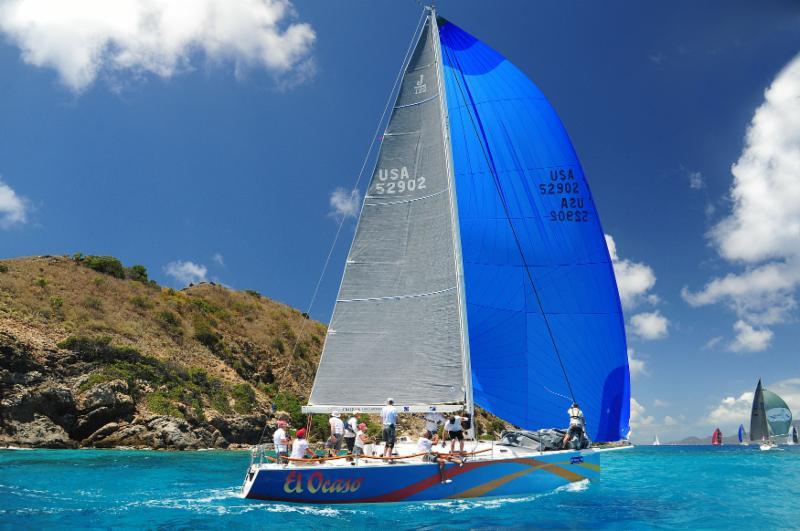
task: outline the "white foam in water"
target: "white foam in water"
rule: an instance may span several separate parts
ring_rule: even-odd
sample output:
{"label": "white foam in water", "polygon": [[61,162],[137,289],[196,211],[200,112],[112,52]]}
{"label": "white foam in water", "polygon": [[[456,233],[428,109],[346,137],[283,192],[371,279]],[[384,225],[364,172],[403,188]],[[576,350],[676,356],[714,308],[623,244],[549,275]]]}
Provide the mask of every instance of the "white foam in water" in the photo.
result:
{"label": "white foam in water", "polygon": [[590,485],[590,481],[587,479],[579,481],[570,483],[557,488],[554,492],[580,492],[584,491],[588,489]]}

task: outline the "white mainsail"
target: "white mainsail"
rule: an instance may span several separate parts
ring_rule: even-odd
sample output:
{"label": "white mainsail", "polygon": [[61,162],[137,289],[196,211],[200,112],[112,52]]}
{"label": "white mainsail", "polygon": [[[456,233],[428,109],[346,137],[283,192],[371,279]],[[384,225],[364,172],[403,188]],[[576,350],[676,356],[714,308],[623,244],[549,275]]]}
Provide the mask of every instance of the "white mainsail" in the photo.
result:
{"label": "white mainsail", "polygon": [[365,198],[346,266],[308,406],[303,410],[310,413],[354,409],[371,412],[381,407],[389,396],[405,411],[454,410],[469,402],[468,358],[457,220],[446,127],[446,106],[441,85],[437,30],[434,17],[428,17],[406,69]]}

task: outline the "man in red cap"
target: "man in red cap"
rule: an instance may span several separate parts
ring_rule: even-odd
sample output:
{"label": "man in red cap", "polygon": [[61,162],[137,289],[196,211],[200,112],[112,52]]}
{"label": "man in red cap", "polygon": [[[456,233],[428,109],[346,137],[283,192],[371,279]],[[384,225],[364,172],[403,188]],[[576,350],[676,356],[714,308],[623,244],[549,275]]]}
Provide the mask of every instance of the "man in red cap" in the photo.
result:
{"label": "man in red cap", "polygon": [[303,427],[296,432],[296,439],[293,441],[292,446],[291,458],[296,459],[313,458],[315,456],[309,448],[308,441],[305,439],[306,431]]}

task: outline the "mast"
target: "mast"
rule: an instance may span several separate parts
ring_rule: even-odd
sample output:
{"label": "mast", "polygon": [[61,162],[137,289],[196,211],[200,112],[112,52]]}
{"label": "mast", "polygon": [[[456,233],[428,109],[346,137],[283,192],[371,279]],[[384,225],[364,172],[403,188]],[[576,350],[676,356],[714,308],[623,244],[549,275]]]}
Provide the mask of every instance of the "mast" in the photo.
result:
{"label": "mast", "polygon": [[470,362],[469,339],[465,295],[462,249],[458,213],[457,195],[453,167],[452,147],[450,136],[450,126],[442,60],[441,45],[438,27],[436,10],[434,6],[430,6],[431,28],[435,50],[435,58],[437,66],[438,89],[440,100],[442,131],[444,146],[447,177],[449,184],[449,188],[455,269],[457,277],[457,290],[459,317],[461,329],[461,344],[462,348],[466,409],[471,419],[471,426],[467,437],[474,439],[475,429],[472,377]]}

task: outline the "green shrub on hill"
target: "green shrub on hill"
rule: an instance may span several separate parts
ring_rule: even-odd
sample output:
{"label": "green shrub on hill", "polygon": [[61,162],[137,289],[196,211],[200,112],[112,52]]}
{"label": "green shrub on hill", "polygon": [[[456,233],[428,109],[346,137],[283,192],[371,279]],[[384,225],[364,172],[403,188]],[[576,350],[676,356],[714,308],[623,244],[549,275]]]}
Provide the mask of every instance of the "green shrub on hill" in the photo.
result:
{"label": "green shrub on hill", "polygon": [[123,279],[125,278],[125,269],[122,264],[117,258],[110,256],[95,256],[91,255],[82,258],[81,264],[93,270],[116,278]]}
{"label": "green shrub on hill", "polygon": [[255,392],[249,384],[248,383],[234,385],[231,391],[231,395],[234,400],[234,411],[241,414],[251,414],[256,404],[256,397]]}
{"label": "green shrub on hill", "polygon": [[142,265],[133,265],[125,271],[127,278],[132,280],[141,282],[146,283],[148,282],[148,276],[147,269]]}
{"label": "green shrub on hill", "polygon": [[183,335],[183,330],[180,318],[173,312],[165,310],[157,314],[156,320],[161,327],[174,339],[180,339]]}
{"label": "green shrub on hill", "polygon": [[[221,413],[230,413],[229,394],[223,382],[217,378],[209,375],[204,369],[184,367],[176,363],[166,362],[139,353],[135,348],[113,346],[109,337],[95,337],[71,336],[57,345],[78,355],[86,361],[98,363],[99,367],[80,385],[79,391],[84,391],[99,383],[119,379],[126,381],[133,397],[137,399],[141,396],[143,386],[158,390],[146,393],[145,404],[153,413],[184,417],[177,405],[182,404],[192,408],[198,417],[202,417],[204,402]],[[252,413],[256,405],[255,391],[247,383],[232,387],[230,393],[235,401],[237,412]]]}

